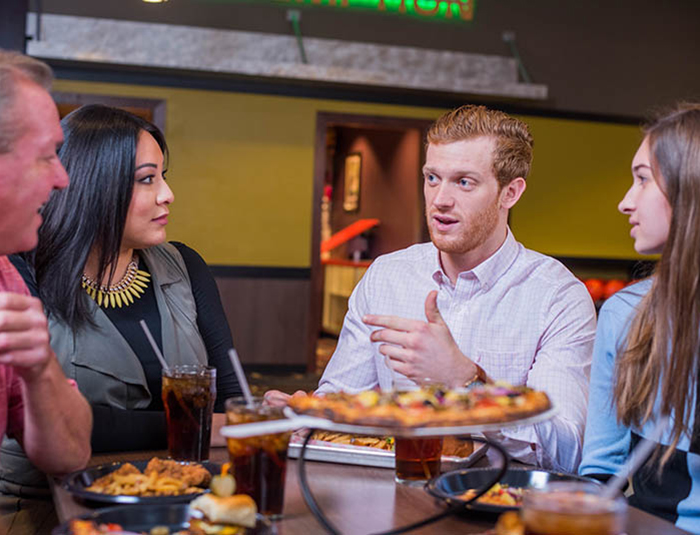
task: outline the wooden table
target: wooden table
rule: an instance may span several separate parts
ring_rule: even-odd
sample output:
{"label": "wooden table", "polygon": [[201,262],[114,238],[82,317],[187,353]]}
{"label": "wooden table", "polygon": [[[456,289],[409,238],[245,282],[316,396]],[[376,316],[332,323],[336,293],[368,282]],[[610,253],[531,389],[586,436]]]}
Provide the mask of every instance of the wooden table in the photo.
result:
{"label": "wooden table", "polygon": [[[421,489],[394,483],[393,470],[315,462],[307,462],[308,481],[314,495],[329,518],[343,533],[352,534],[374,533],[409,524],[440,512],[444,506]],[[323,533],[323,529],[309,511],[301,495],[297,475],[297,461],[289,460],[285,491],[284,519],[276,523],[278,535],[302,535]],[[493,528],[496,516],[473,513],[469,516],[449,517],[414,532],[420,534],[477,534]],[[667,522],[634,508],[630,508],[627,535],[676,534],[686,533]],[[55,484],[52,488],[57,514],[61,522],[92,511]],[[96,465],[116,461],[148,459],[153,456],[166,457],[166,451],[101,455],[93,456],[90,465]],[[226,448],[212,448],[211,460],[224,463],[227,459]]]}

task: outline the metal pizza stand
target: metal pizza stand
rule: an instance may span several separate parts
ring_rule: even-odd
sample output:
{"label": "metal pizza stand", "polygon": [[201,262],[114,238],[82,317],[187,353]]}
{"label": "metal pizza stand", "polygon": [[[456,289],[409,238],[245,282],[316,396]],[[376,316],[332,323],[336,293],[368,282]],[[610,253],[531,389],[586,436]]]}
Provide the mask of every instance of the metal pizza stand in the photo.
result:
{"label": "metal pizza stand", "polygon": [[[408,525],[382,532],[375,535],[390,535],[408,532],[432,523],[446,517],[465,510],[465,506],[473,502],[487,492],[491,487],[502,479],[508,469],[508,455],[500,444],[483,436],[475,436],[476,434],[502,430],[506,428],[533,425],[551,419],[557,412],[555,407],[539,414],[525,418],[495,423],[483,423],[459,426],[441,427],[426,426],[420,427],[402,427],[371,425],[360,425],[341,423],[322,418],[296,414],[291,408],[287,407],[285,411],[287,430],[306,428],[308,432],[300,450],[297,464],[299,485],[304,499],[310,511],[329,534],[337,535],[341,533],[326,516],[315,498],[308,484],[305,453],[315,430],[321,430],[358,435],[381,436],[396,436],[404,438],[420,438],[442,436],[459,436],[470,435],[471,440],[484,443],[499,453],[502,460],[501,467],[491,481],[484,484],[470,500],[454,502],[446,500],[447,506],[445,510],[422,520]],[[239,438],[271,433],[268,428],[269,422],[226,426],[221,429],[221,435],[230,438]]]}

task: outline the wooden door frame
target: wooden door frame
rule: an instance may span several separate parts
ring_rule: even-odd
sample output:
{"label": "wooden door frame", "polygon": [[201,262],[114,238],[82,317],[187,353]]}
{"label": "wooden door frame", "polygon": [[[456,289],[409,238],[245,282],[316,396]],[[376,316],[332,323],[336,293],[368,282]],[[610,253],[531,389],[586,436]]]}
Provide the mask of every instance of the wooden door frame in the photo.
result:
{"label": "wooden door frame", "polygon": [[[308,314],[307,347],[307,369],[310,373],[316,370],[316,349],[321,321],[322,307],[323,277],[320,253],[321,217],[321,203],[325,178],[326,158],[326,133],[328,128],[334,126],[403,130],[412,129],[419,129],[424,140],[428,129],[434,121],[429,119],[417,119],[386,116],[380,116],[326,112],[317,112],[314,148],[314,169],[313,180],[311,257],[310,262],[311,267],[310,276],[310,296]],[[426,155],[421,151],[421,165]]]}

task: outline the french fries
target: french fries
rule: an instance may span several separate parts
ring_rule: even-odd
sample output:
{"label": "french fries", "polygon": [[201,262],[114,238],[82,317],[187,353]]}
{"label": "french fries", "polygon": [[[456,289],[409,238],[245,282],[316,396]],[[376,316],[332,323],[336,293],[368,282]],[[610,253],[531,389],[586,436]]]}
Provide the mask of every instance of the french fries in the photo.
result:
{"label": "french fries", "polygon": [[351,445],[372,447],[387,450],[393,450],[393,442],[390,437],[358,436],[341,433],[325,431],[315,431],[313,438],[316,440]]}
{"label": "french fries", "polygon": [[204,492],[202,488],[190,485],[189,483],[178,478],[152,471],[147,474],[141,473],[136,467],[129,463],[125,463],[118,470],[97,479],[85,490],[102,494],[149,497],[156,496],[172,496]]}

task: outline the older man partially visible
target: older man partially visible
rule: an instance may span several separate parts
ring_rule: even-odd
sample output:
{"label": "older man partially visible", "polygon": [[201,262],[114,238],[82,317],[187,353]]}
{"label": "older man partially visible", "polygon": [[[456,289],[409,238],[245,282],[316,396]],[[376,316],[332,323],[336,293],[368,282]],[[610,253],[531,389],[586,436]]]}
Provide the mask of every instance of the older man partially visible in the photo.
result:
{"label": "older man partially visible", "polygon": [[62,474],[84,467],[91,455],[90,442],[92,414],[89,406],[72,382],[67,380],[50,346],[46,318],[40,301],[30,296],[22,279],[7,258],[8,254],[30,250],[36,246],[38,228],[41,222],[39,209],[47,200],[52,190],[67,187],[68,177],[55,152],[63,139],[57,109],[48,91],[52,81],[52,72],[46,64],[18,53],[0,50],[0,438],[6,434],[17,439],[34,465],[48,474]]}

